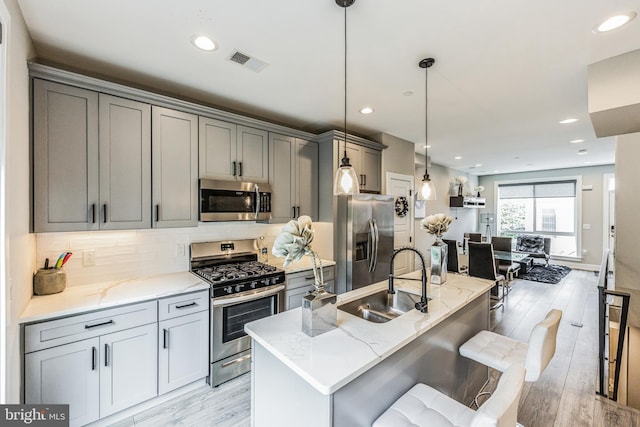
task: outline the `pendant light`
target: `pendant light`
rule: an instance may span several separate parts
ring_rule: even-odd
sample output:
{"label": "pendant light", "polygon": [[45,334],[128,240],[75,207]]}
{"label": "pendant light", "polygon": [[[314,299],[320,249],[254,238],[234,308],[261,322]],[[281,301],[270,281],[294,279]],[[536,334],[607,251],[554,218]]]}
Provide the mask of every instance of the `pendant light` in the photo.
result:
{"label": "pendant light", "polygon": [[426,58],[419,62],[420,68],[425,68],[425,172],[423,177],[421,186],[417,194],[418,200],[436,200],[436,190],[434,184],[431,180],[428,173],[428,154],[427,150],[428,144],[428,68],[432,66],[435,62],[435,58]]}
{"label": "pendant light", "polygon": [[341,165],[336,171],[334,179],[333,195],[350,195],[359,193],[359,182],[354,168],[353,168],[347,155],[346,145],[347,141],[347,8],[353,4],[356,0],[335,0],[337,5],[344,8],[344,155],[341,161]]}

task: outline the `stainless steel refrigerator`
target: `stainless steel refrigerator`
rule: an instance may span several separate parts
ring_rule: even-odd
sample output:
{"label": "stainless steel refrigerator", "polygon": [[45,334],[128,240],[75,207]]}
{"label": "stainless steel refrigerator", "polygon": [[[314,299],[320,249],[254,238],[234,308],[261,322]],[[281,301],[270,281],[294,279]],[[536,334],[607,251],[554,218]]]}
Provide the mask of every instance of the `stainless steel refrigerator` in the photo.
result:
{"label": "stainless steel refrigerator", "polygon": [[342,293],[388,279],[390,268],[390,258],[393,252],[394,230],[394,197],[389,195],[360,194],[351,196],[338,196],[334,214],[334,253],[336,261],[337,273],[336,293]]}

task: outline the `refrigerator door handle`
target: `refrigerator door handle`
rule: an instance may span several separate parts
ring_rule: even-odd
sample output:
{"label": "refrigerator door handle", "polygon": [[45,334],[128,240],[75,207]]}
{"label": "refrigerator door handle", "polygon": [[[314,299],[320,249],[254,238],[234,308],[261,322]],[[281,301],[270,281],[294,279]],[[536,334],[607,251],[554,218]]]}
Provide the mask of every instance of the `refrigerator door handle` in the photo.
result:
{"label": "refrigerator door handle", "polygon": [[368,223],[369,227],[368,240],[368,249],[367,254],[369,262],[368,269],[369,273],[373,272],[374,265],[375,249],[375,230],[373,220],[369,219]]}
{"label": "refrigerator door handle", "polygon": [[373,267],[371,271],[371,272],[375,272],[377,266],[377,262],[379,245],[379,233],[377,223],[375,219],[372,220],[373,223],[374,231],[374,239],[375,243],[374,246],[374,254]]}

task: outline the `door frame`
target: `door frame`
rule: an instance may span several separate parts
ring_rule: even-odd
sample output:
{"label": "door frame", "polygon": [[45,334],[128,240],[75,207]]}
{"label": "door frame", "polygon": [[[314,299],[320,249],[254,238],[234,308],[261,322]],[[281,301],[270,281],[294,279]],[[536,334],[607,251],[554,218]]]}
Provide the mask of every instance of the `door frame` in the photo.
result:
{"label": "door frame", "polygon": [[8,292],[7,285],[8,281],[7,264],[6,218],[6,157],[7,93],[7,47],[10,24],[10,15],[4,2],[0,2],[0,326],[0,354],[3,360],[0,364],[0,403],[5,403],[7,399],[7,372],[9,360],[7,353],[7,332],[6,328],[8,324]]}
{"label": "door frame", "polygon": [[[609,247],[610,233],[610,225],[615,225],[615,211],[613,216],[612,211],[615,207],[615,200],[612,200],[610,193],[614,192],[613,197],[615,199],[615,173],[605,173],[603,176],[603,216],[602,214],[603,222],[603,233],[602,250],[608,247],[610,256],[611,257],[615,256],[615,227],[614,230],[614,248]],[[613,259],[610,259],[609,266],[610,271],[613,271],[614,265]],[[609,185],[612,178],[614,181],[614,189],[609,191]]]}

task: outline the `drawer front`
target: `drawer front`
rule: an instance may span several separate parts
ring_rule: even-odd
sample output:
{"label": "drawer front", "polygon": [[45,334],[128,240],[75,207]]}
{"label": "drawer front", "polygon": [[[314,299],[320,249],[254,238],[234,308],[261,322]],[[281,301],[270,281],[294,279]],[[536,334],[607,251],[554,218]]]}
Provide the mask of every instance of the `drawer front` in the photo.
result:
{"label": "drawer front", "polygon": [[[314,290],[314,288],[311,284],[306,286],[293,289],[287,289],[285,292],[285,310],[290,310],[296,308],[301,307],[304,296]],[[324,285],[326,291],[330,293],[334,293],[335,288],[335,284],[334,280],[326,281]]]}
{"label": "drawer front", "polygon": [[[294,289],[305,286],[313,285],[314,281],[314,275],[312,269],[286,275],[286,285],[287,289]],[[324,281],[326,282],[334,280],[335,274],[335,266],[329,266],[327,267],[323,267],[323,271]]]}
{"label": "drawer front", "polygon": [[162,299],[158,301],[159,319],[160,321],[198,312],[209,310],[210,301],[209,292],[208,290],[200,291]]}
{"label": "drawer front", "polygon": [[157,302],[153,301],[108,309],[94,312],[25,326],[25,353],[36,351],[93,337],[151,323],[157,322]]}

